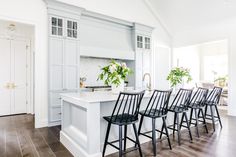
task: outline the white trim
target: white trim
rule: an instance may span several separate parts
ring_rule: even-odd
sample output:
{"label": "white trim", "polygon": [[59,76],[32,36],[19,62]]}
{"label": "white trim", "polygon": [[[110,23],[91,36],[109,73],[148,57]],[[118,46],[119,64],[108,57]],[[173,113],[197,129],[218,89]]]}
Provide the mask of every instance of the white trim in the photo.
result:
{"label": "white trim", "polygon": [[48,127],[48,120],[47,119],[43,119],[45,120],[35,121],[35,128],[39,128]]}
{"label": "white trim", "polygon": [[84,151],[81,147],[82,146],[80,146],[73,141],[75,140],[73,140],[62,131],[60,133],[60,141],[72,154],[73,155],[76,157],[101,157],[102,155],[101,153],[93,154],[89,154]]}

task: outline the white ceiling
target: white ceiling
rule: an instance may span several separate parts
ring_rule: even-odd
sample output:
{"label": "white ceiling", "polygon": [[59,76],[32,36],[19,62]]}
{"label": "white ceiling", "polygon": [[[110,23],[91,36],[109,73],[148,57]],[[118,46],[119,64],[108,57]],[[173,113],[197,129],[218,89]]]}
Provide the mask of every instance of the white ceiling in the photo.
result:
{"label": "white ceiling", "polygon": [[195,29],[204,25],[209,25],[220,22],[232,18],[236,18],[236,0],[148,0],[157,13],[160,18],[160,19],[166,26],[170,33],[174,35],[175,33],[180,32],[187,30],[190,30]]}

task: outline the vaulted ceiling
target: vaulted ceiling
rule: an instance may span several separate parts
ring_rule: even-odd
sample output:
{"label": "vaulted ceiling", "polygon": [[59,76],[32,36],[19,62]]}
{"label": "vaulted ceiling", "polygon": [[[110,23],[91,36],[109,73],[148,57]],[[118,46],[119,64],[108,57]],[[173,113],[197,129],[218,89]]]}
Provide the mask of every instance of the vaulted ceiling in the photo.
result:
{"label": "vaulted ceiling", "polygon": [[199,28],[197,27],[201,27],[204,25],[211,25],[215,23],[222,22],[222,21],[234,18],[236,19],[236,0],[147,0],[145,1],[149,1],[150,5],[156,12],[160,18],[160,19],[167,28],[171,34],[173,34],[186,30],[191,30]]}

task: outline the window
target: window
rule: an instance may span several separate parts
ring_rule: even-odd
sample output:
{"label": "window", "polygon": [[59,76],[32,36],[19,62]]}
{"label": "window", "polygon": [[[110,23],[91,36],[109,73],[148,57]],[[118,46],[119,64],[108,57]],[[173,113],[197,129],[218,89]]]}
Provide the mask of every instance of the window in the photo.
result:
{"label": "window", "polygon": [[143,48],[143,37],[141,36],[137,36],[137,47],[139,48]]}
{"label": "window", "polygon": [[150,49],[150,38],[149,37],[145,37],[145,49]]}
{"label": "window", "polygon": [[63,36],[63,20],[60,18],[52,17],[51,20],[51,24],[52,26],[51,29],[52,27],[51,32],[52,35]]}
{"label": "window", "polygon": [[78,25],[77,27],[77,22],[68,20],[67,23],[67,37],[73,38],[77,38],[77,29]]}

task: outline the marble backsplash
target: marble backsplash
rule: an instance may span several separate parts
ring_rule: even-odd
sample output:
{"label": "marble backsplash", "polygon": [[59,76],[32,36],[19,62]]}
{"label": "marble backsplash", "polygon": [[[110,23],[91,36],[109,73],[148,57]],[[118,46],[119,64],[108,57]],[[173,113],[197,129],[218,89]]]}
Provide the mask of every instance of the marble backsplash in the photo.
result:
{"label": "marble backsplash", "polygon": [[[103,81],[97,81],[98,75],[99,75],[101,71],[100,72],[101,67],[103,67],[107,65],[112,60],[110,59],[101,58],[87,57],[81,57],[80,60],[80,77],[86,77],[85,86],[102,86],[104,85]],[[129,67],[131,61],[123,61],[119,60],[119,62],[126,62],[126,63]]]}

